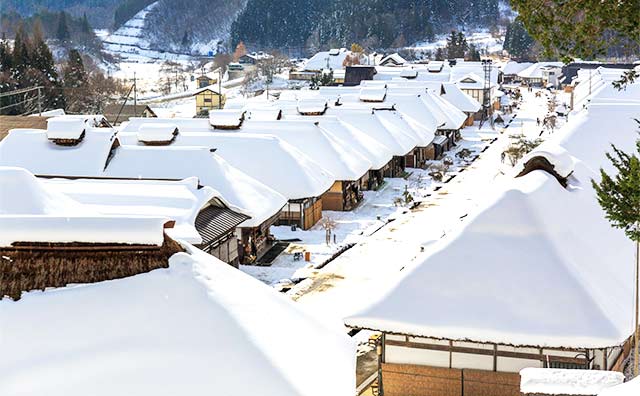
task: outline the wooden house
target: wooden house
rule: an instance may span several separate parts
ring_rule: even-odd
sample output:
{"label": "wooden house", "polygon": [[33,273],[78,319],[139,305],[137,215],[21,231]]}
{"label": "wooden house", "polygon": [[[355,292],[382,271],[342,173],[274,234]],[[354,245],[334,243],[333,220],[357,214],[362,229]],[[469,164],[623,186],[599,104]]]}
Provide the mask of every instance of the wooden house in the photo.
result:
{"label": "wooden house", "polygon": [[[231,165],[255,179],[260,181],[287,198],[287,202],[282,209],[275,223],[279,224],[296,225],[305,230],[310,228],[318,222],[322,216],[322,196],[331,186],[335,180],[334,176],[327,171],[303,152],[280,138],[263,134],[247,133],[245,128],[241,128],[242,133],[230,132],[203,133],[195,132],[182,132],[173,143],[172,146],[203,146],[215,149],[215,153]],[[137,144],[135,134],[129,132],[119,133],[119,139],[127,144]],[[215,122],[222,123],[221,119],[217,117]],[[248,121],[249,126],[255,121]],[[224,124],[236,123],[232,121]]]}
{"label": "wooden house", "polygon": [[224,107],[226,100],[226,95],[222,94],[222,96],[214,87],[208,86],[197,90],[193,95],[196,99],[196,114],[199,114],[207,112],[210,110],[225,108]]}
{"label": "wooden house", "polygon": [[393,67],[401,66],[405,65],[407,62],[404,58],[397,53],[393,53],[386,56],[381,59],[379,63],[379,66],[395,66]]}
{"label": "wooden house", "polygon": [[127,121],[132,117],[137,117],[154,118],[158,116],[155,113],[148,105],[140,104],[135,105],[133,104],[126,104],[124,105],[116,103],[117,104],[107,104],[104,109],[104,115],[110,124],[114,125],[118,125],[123,122]]}
{"label": "wooden house", "polygon": [[205,75],[201,75],[196,78],[196,82],[197,86],[198,89],[205,88],[209,86],[213,85],[217,83],[217,79],[209,77],[210,76]]}
{"label": "wooden house", "polygon": [[352,66],[347,66],[345,70],[345,78],[343,83],[345,87],[350,86],[358,86],[362,81],[373,80],[377,72],[375,66],[356,65]]}
{"label": "wooden house", "polygon": [[566,188],[553,176],[540,168],[514,180],[456,236],[442,242],[423,263],[401,277],[385,298],[346,320],[349,327],[382,331],[379,352],[379,386],[386,396],[403,395],[520,395],[521,370],[529,367],[620,371],[631,348],[633,325],[630,314],[633,304],[632,268],[616,264],[632,246],[622,233],[612,229],[604,220],[589,182],[596,175],[583,164],[566,164],[551,154],[551,162],[572,175],[571,182],[584,188]]}

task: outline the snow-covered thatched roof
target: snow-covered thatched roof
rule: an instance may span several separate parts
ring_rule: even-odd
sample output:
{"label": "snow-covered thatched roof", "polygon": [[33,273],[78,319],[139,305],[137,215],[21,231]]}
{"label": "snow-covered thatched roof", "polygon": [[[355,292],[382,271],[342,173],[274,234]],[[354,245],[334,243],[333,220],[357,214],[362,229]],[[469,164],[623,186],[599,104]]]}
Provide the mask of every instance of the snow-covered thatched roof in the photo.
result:
{"label": "snow-covered thatched roof", "polygon": [[322,51],[317,53],[304,63],[303,71],[321,71],[327,69],[337,70],[344,69],[343,63],[346,57],[351,54],[351,51],[346,50],[345,48],[333,49],[329,51]]}
{"label": "snow-covered thatched roof", "polygon": [[[590,180],[599,180],[598,168],[602,166],[611,171],[604,154],[611,142],[626,151],[634,150],[637,137],[631,116],[640,110],[637,105],[609,105],[593,105],[579,118],[575,118],[549,142],[561,145],[576,161],[565,189],[552,174],[542,170],[535,170],[511,181],[456,235],[442,241],[435,252],[423,262],[409,269],[380,301],[346,320],[349,326],[417,336],[527,346],[589,348],[619,346],[632,334],[631,312],[633,299],[632,266],[625,264],[634,248],[622,231],[611,227],[596,200]],[[613,116],[616,120],[615,128],[609,123]],[[619,126],[622,119],[629,128]]]}
{"label": "snow-covered thatched roof", "polygon": [[546,67],[550,66],[559,68],[563,66],[563,62],[539,62],[533,64],[525,69],[524,69],[517,73],[518,77],[523,78],[538,78],[538,79],[542,78],[542,70]]}
{"label": "snow-covered thatched roof", "polygon": [[245,118],[245,111],[240,109],[222,109],[218,110],[209,110],[209,121],[212,126],[217,129],[238,129],[242,124]]}
{"label": "snow-covered thatched roof", "polygon": [[168,123],[154,123],[152,124],[145,124],[140,126],[137,133],[137,138],[139,142],[150,144],[156,144],[169,143],[177,136],[179,129],[176,124]]}
{"label": "snow-covered thatched roof", "polygon": [[75,118],[54,117],[47,120],[47,138],[52,141],[65,140],[80,140],[88,127],[83,119]]}
{"label": "snow-covered thatched roof", "polygon": [[[178,394],[272,395],[295,396],[352,395],[355,388],[355,345],[340,326],[333,327],[306,314],[287,298],[269,287],[207,254],[186,245],[188,252],[175,253],[168,261],[168,267],[116,280],[24,293],[19,301],[0,300],[0,345],[3,355],[0,365],[0,395],[45,394],[52,396],[108,396],[116,394],[133,394],[142,396]],[[318,382],[319,371],[332,380]]]}
{"label": "snow-covered thatched roof", "polygon": [[115,140],[115,132],[109,128],[90,128],[85,131],[82,141],[75,145],[69,146],[57,145],[49,141],[46,130],[14,130],[0,143],[0,166],[14,166],[24,168],[37,175],[90,176],[95,176],[102,173]]}
{"label": "snow-covered thatched roof", "polygon": [[90,179],[42,179],[43,184],[48,190],[70,198],[83,205],[83,207],[104,215],[127,216],[158,216],[167,218],[175,222],[174,226],[166,231],[170,237],[199,245],[203,239],[196,229],[195,223],[198,213],[214,199],[228,206],[221,194],[210,187],[200,187],[198,179],[193,177],[178,181]]}
{"label": "snow-covered thatched roof", "polygon": [[286,203],[287,199],[266,185],[242,172],[211,151],[209,147],[173,146],[134,146],[125,144],[117,148],[112,159],[104,172],[104,176],[121,178],[142,179],[160,179],[179,180],[195,176],[202,185],[211,187],[220,193],[233,209],[252,217],[242,223],[240,227],[253,227],[258,226],[279,212]]}

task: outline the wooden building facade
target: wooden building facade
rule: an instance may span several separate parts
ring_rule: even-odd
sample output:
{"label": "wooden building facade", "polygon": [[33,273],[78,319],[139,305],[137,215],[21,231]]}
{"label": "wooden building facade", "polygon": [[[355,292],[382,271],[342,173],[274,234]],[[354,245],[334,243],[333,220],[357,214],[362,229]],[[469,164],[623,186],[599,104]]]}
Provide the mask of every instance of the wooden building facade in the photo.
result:
{"label": "wooden building facade", "polygon": [[305,230],[312,228],[322,217],[323,202],[321,197],[314,197],[312,198],[308,198],[296,200],[289,200],[281,212],[278,221],[277,225],[295,225]]}
{"label": "wooden building facade", "polygon": [[519,346],[439,339],[386,333],[380,338],[379,359],[379,380],[383,395],[391,396],[520,396],[520,370],[528,367],[578,369],[621,370],[623,362],[631,349],[631,339],[619,347],[594,349],[558,348],[550,348],[531,346]]}
{"label": "wooden building facade", "polygon": [[275,239],[270,233],[270,227],[276,224],[279,218],[280,214],[279,212],[256,227],[243,227],[239,228],[240,235],[239,244],[239,262],[243,264],[254,264],[273,246]]}

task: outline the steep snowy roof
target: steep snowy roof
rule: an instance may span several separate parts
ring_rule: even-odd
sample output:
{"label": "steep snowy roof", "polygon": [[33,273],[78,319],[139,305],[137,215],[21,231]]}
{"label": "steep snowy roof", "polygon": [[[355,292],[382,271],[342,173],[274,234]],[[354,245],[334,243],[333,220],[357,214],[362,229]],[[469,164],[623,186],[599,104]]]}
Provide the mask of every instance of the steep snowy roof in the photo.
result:
{"label": "steep snowy roof", "polygon": [[[285,141],[274,136],[232,132],[228,133],[196,133],[182,133],[172,146],[204,146],[215,150],[215,152],[232,166],[261,182],[283,195],[289,200],[306,198],[319,196],[329,189],[336,178],[301,151]],[[125,142],[132,140],[125,134],[120,134],[118,138]]]}
{"label": "steep snowy roof", "polygon": [[533,64],[525,69],[524,69],[517,73],[518,76],[522,78],[542,78],[542,69],[549,66],[560,67],[564,66],[562,62],[539,62]]}
{"label": "steep snowy roof", "polygon": [[297,103],[297,108],[299,113],[304,115],[307,114],[313,115],[316,114],[324,114],[328,106],[327,100],[317,99],[300,99]]}
{"label": "steep snowy roof", "polygon": [[484,89],[484,79],[474,73],[469,73],[454,81],[459,88],[466,89]]}
{"label": "steep snowy roof", "polygon": [[344,49],[333,49],[329,51],[322,51],[317,53],[304,63],[303,71],[320,71],[326,69],[330,69],[337,70],[344,69],[343,63],[345,59],[351,52]]}
{"label": "steep snowy roof", "polygon": [[[632,307],[632,266],[625,265],[633,246],[620,230],[611,228],[598,205],[590,180],[598,176],[579,162],[566,190],[554,177],[543,171],[536,171],[512,181],[491,204],[474,217],[459,234],[440,243],[439,249],[422,263],[407,271],[389,293],[378,302],[345,321],[350,326],[419,336],[529,346],[596,348],[620,345],[630,336],[633,327],[628,313]],[[545,292],[539,293],[542,284]]]}
{"label": "steep snowy roof", "polygon": [[534,64],[530,62],[522,62],[508,61],[507,63],[503,65],[501,69],[502,69],[503,74],[508,75],[516,75],[520,72],[528,68]]}
{"label": "steep snowy roof", "polygon": [[426,92],[426,94],[420,95],[420,97],[430,110],[433,116],[439,121],[444,119],[444,122],[439,129],[445,129],[456,130],[461,128],[468,117],[460,110],[443,98],[430,92]]}
{"label": "steep snowy roof", "polygon": [[196,176],[199,180],[200,184],[211,187],[220,193],[225,200],[235,209],[252,217],[242,223],[241,227],[253,227],[259,225],[280,211],[287,201],[285,197],[234,167],[212,152],[208,147],[170,146],[142,146],[122,145],[117,148],[113,158],[104,172],[105,176],[122,178],[171,179],[177,180]]}
{"label": "steep snowy roof", "polygon": [[553,167],[555,172],[562,178],[567,178],[575,170],[575,160],[564,148],[551,142],[544,142],[541,146],[537,147],[522,158],[514,168],[515,175],[523,171],[525,165],[531,160],[537,157],[541,157],[547,160]]}
{"label": "steep snowy roof", "polygon": [[[397,118],[397,114],[390,115],[391,111],[384,111],[374,112],[370,110],[353,110],[338,108],[330,110],[329,115],[335,115],[343,122],[356,128],[360,128],[381,144],[386,147],[396,156],[401,156],[406,154],[416,146],[415,140],[408,136],[393,125],[393,117]],[[387,113],[387,117],[381,117],[380,113]],[[382,122],[388,118],[392,118],[387,122]]]}
{"label": "steep snowy roof", "polygon": [[368,159],[351,147],[343,144],[334,136],[314,123],[315,118],[311,118],[310,121],[292,121],[284,120],[280,121],[248,122],[244,124],[240,131],[247,133],[263,134],[275,136],[295,147],[333,175],[336,180],[358,180],[372,167],[372,163]]}
{"label": "steep snowy roof", "polygon": [[[23,294],[19,301],[0,300],[0,348],[4,352],[0,367],[0,394],[9,395],[23,393],[57,396],[133,394],[142,396],[178,394],[271,395],[294,396],[352,395],[355,388],[355,345],[339,326],[333,327],[310,316],[285,297],[265,285],[209,255],[189,247],[189,253],[178,253],[169,258],[168,267],[122,279]],[[332,380],[317,381],[319,371]]]}
{"label": "steep snowy roof", "polygon": [[475,113],[481,109],[481,104],[472,97],[466,94],[456,85],[452,83],[443,83],[442,86],[444,92],[441,96],[453,105],[458,109],[466,113]]}
{"label": "steep snowy roof", "polygon": [[198,214],[212,199],[216,198],[226,204],[220,193],[209,187],[198,188],[198,178],[192,177],[178,181],[140,180],[80,179],[71,180],[67,179],[42,179],[42,183],[48,190],[70,198],[91,210],[104,215],[133,216],[159,216],[175,221],[174,227],[166,230],[167,234],[173,238],[196,244],[202,243],[202,239],[195,227],[195,221]]}
{"label": "steep snowy roof", "polygon": [[520,391],[522,394],[565,395],[597,395],[603,390],[623,383],[625,377],[622,373],[613,371],[595,370],[572,369],[530,368],[526,368],[520,371],[521,380]]}
{"label": "steep snowy roof", "polygon": [[318,120],[319,127],[327,131],[341,141],[342,144],[351,147],[359,152],[365,157],[371,161],[373,170],[381,169],[392,159],[393,154],[389,148],[383,145],[376,140],[368,133],[358,127],[341,121],[338,117],[332,116],[325,116]]}
{"label": "steep snowy roof", "polygon": [[115,139],[115,132],[109,128],[88,128],[83,139],[78,144],[71,146],[58,145],[48,140],[46,130],[13,130],[0,144],[0,166],[14,166],[24,168],[37,175],[88,176],[94,176],[100,174],[103,170]]}
{"label": "steep snowy roof", "polygon": [[393,65],[402,65],[408,62],[401,56],[397,53],[393,53],[386,56],[380,60],[379,64],[382,65],[392,64]]}

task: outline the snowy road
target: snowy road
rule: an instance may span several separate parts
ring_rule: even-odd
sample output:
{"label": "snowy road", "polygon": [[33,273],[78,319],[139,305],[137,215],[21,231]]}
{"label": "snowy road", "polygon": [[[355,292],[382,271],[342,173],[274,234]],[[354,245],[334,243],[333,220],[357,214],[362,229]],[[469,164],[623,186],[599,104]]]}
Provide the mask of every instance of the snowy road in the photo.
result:
{"label": "snowy road", "polygon": [[289,291],[290,295],[306,309],[326,320],[337,321],[356,312],[381,296],[404,268],[422,261],[437,248],[437,243],[446,236],[453,234],[463,226],[470,213],[477,211],[495,190],[495,186],[505,180],[510,167],[501,161],[501,154],[509,144],[509,135],[523,133],[530,138],[540,137],[541,127],[536,125],[536,119],[544,117],[547,110],[547,98],[543,95],[537,99],[533,93],[524,92],[524,100],[514,120],[502,134],[499,127],[494,131],[487,127],[480,130],[476,126],[463,129],[461,145],[477,149],[489,145],[478,159],[446,185],[429,197],[415,210],[397,217],[397,219],[373,234]]}

